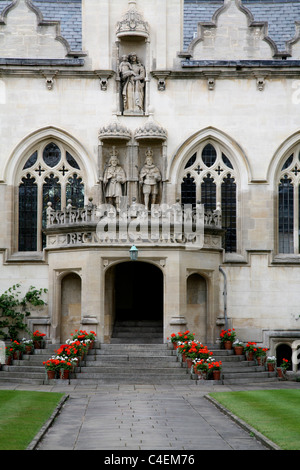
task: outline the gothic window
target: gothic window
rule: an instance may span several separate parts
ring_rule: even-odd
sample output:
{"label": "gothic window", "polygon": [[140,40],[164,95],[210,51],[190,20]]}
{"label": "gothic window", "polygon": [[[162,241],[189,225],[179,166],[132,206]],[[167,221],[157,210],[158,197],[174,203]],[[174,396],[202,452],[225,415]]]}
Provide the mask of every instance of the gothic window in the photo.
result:
{"label": "gothic window", "polygon": [[299,240],[300,216],[300,193],[299,189],[300,179],[300,146],[298,146],[292,154],[286,159],[281,167],[278,179],[278,249],[279,253],[292,253],[299,254],[300,245]]}
{"label": "gothic window", "polygon": [[221,204],[222,216],[222,224],[225,231],[223,242],[224,249],[228,252],[235,252],[237,249],[237,193],[236,172],[231,160],[217,143],[208,142],[204,144],[199,145],[198,149],[192,153],[184,167],[181,183],[181,200],[182,204],[190,204],[195,205],[198,199],[204,204],[205,210],[214,211],[219,203]]}
{"label": "gothic window", "polygon": [[47,220],[46,213],[48,202],[51,202],[53,210],[58,210],[66,207],[68,201],[71,200],[72,205],[78,207],[84,207],[84,189],[83,174],[77,161],[71,150],[66,148],[60,143],[50,141],[39,145],[29,153],[21,171],[18,192],[19,199],[18,226],[18,251],[41,251],[45,246],[46,239],[43,231],[46,227]]}

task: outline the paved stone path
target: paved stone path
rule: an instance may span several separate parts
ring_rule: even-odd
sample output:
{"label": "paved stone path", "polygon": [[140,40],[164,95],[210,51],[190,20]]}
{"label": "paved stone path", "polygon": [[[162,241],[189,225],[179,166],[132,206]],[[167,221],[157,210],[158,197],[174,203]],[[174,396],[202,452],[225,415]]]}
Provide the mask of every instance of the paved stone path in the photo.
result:
{"label": "paved stone path", "polygon": [[264,446],[222,413],[204,397],[207,391],[201,391],[199,387],[179,387],[125,386],[119,386],[117,391],[112,387],[102,388],[91,393],[70,393],[70,398],[65,404],[63,410],[38,446],[38,450],[167,450],[171,451],[192,450],[265,450]]}
{"label": "paved stone path", "polygon": [[54,385],[0,384],[0,389],[45,391],[52,392],[63,392],[69,395],[60,413],[37,446],[37,450],[102,450],[109,457],[116,451],[133,451],[154,450],[167,452],[171,455],[185,451],[189,453],[201,450],[268,450],[265,446],[247,431],[243,429],[204,397],[212,391],[255,390],[286,388],[300,388],[299,382],[282,382],[233,386],[216,385],[211,387],[193,384],[189,386],[177,385],[80,385],[74,386],[60,383]]}

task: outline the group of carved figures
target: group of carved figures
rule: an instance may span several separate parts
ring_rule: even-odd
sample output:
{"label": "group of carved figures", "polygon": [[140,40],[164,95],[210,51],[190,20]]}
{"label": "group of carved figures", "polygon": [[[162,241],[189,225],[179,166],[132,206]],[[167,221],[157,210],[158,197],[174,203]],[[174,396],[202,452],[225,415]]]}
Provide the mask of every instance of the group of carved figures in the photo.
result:
{"label": "group of carved figures", "polygon": [[[119,161],[115,147],[113,147],[112,152],[107,167],[104,172],[103,179],[103,184],[105,200],[108,203],[114,205],[118,210],[120,207],[120,199],[124,194],[124,186],[127,180],[125,172]],[[139,183],[142,189],[142,193],[144,198],[144,204],[148,210],[150,203],[155,204],[159,189],[159,183],[162,179],[160,169],[153,163],[153,152],[149,147],[146,152],[146,157],[145,162],[139,173]]]}

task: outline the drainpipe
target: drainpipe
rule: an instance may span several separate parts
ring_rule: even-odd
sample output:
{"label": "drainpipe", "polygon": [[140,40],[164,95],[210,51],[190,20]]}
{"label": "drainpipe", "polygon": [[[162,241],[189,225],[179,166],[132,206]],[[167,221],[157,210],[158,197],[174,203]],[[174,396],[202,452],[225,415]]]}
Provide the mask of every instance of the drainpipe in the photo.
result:
{"label": "drainpipe", "polygon": [[225,326],[225,330],[229,329],[228,328],[227,308],[227,278],[226,274],[223,269],[219,265],[219,271],[223,274],[224,280],[224,288],[223,292],[224,306],[224,310]]}

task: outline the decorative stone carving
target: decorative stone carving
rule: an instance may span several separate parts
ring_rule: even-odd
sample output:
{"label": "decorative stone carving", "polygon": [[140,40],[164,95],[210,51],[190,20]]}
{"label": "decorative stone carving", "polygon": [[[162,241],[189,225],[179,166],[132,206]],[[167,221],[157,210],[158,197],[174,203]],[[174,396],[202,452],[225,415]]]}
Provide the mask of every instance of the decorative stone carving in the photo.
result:
{"label": "decorative stone carving", "polygon": [[134,0],[129,2],[129,9],[124,15],[122,20],[117,23],[116,35],[119,37],[131,35],[149,37],[149,27],[148,23],[144,20],[143,15],[137,11],[136,7],[136,3]]}
{"label": "decorative stone carving", "polygon": [[140,172],[139,179],[141,185],[144,198],[144,203],[147,209],[149,209],[150,198],[151,196],[151,203],[155,204],[159,188],[158,183],[162,180],[160,171],[157,166],[154,165],[153,160],[153,152],[149,147],[146,152],[146,158],[145,163],[143,167]]}
{"label": "decorative stone carving", "polygon": [[116,118],[110,123],[100,128],[98,136],[100,141],[108,139],[121,139],[130,140],[131,138],[131,131],[121,124],[119,122]]}
{"label": "decorative stone carving", "polygon": [[128,56],[123,55],[119,68],[121,83],[121,92],[123,107],[123,114],[144,114],[144,99],[145,77],[145,69],[143,65],[139,60],[135,52],[131,52]]}
{"label": "decorative stone carving", "polygon": [[260,91],[263,91],[265,87],[265,79],[262,77],[258,77],[256,80],[257,85],[257,89]]}
{"label": "decorative stone carving", "polygon": [[119,162],[116,149],[113,146],[112,150],[108,165],[104,172],[103,181],[105,197],[106,202],[115,206],[119,211],[120,207],[120,199],[123,194],[123,186],[126,182],[126,177],[125,172]]}
{"label": "decorative stone carving", "polygon": [[145,139],[151,139],[166,140],[167,138],[167,131],[153,120],[151,115],[147,122],[142,126],[135,131],[134,136],[135,140],[140,141],[138,140]]}

